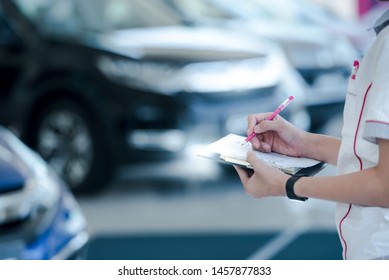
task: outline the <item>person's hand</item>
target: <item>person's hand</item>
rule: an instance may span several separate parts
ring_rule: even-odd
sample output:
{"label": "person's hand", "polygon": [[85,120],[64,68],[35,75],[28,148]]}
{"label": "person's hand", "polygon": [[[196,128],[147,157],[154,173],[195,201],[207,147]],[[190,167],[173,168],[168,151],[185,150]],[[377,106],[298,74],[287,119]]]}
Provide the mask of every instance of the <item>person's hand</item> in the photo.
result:
{"label": "person's hand", "polygon": [[258,134],[250,141],[254,149],[264,152],[275,152],[291,156],[302,156],[304,149],[304,138],[305,132],[299,129],[278,115],[272,120],[266,120],[270,113],[261,113],[248,116],[248,121],[247,136],[254,132]]}
{"label": "person's hand", "polygon": [[247,193],[251,195],[256,198],[260,198],[272,196],[285,196],[286,193],[285,188],[286,182],[289,176],[277,169],[265,163],[257,157],[253,151],[249,151],[247,155],[247,160],[252,166],[254,170],[254,173],[249,173],[244,169],[238,166],[234,166],[238,174]]}

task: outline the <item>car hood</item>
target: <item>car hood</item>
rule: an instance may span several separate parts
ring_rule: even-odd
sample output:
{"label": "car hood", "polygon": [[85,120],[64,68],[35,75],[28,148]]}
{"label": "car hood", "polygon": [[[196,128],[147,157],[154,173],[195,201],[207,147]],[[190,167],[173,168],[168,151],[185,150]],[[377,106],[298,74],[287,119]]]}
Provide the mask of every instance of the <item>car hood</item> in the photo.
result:
{"label": "car hood", "polygon": [[234,33],[229,33],[208,28],[174,27],[157,27],[159,28],[135,29],[111,32],[100,36],[100,42],[104,47],[124,55],[128,55],[137,59],[141,58],[146,59],[164,59],[172,61],[190,60],[191,61],[212,61],[233,60],[254,58],[264,56],[269,52],[269,43],[264,41],[255,40],[251,40],[247,37]]}
{"label": "car hood", "polygon": [[11,158],[7,155],[8,151],[4,150],[4,146],[0,146],[0,195],[4,193],[15,191],[23,188],[25,182],[25,178],[17,168],[11,164]]}

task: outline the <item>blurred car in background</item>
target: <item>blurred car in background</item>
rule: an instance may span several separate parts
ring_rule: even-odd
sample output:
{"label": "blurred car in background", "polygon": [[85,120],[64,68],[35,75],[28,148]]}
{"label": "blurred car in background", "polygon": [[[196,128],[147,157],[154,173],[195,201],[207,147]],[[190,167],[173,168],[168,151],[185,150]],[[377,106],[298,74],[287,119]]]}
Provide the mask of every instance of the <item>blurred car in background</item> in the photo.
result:
{"label": "blurred car in background", "polygon": [[243,35],[205,27],[193,27],[183,26],[180,18],[174,13],[160,12],[164,6],[160,0],[0,0],[0,122],[12,128],[26,143],[40,154],[68,184],[73,191],[87,191],[94,190],[103,185],[117,165],[140,161],[173,158],[185,151],[189,142],[204,141],[205,136],[213,140],[230,132],[245,134],[247,115],[255,112],[272,111],[292,93],[296,100],[283,112],[283,116],[303,128],[309,126],[310,120],[305,108],[305,85],[298,73],[290,66],[282,51],[277,45],[264,40],[250,39]]}
{"label": "blurred car in background", "polygon": [[[336,36],[344,37],[348,39],[356,49],[359,54],[362,54],[365,49],[367,36],[366,28],[358,21],[342,17],[329,8],[324,5],[321,5],[309,0],[275,0],[271,1],[257,0],[249,0],[259,7],[266,18],[271,18],[288,22],[298,23],[304,25],[313,26],[317,26],[322,28]],[[258,18],[258,11],[251,12],[247,11],[251,16]]]}
{"label": "blurred car in background", "polygon": [[0,127],[0,259],[21,259],[30,260],[53,259],[75,259],[84,258],[89,237],[86,228],[86,221],[79,207],[72,194],[63,182],[51,168],[34,152],[21,142],[18,138],[5,128]]}
{"label": "blurred car in background", "polygon": [[[177,12],[188,25],[216,26],[230,29],[253,36],[264,38],[277,42],[282,46],[289,60],[302,76],[309,88],[309,93],[307,99],[307,104],[312,123],[311,130],[316,131],[326,123],[329,115],[334,115],[342,112],[346,95],[348,79],[353,61],[359,57],[359,52],[346,36],[316,23],[311,20],[302,20],[300,16],[302,7],[307,9],[312,6],[308,6],[303,3],[297,5],[292,1],[276,0],[272,1],[262,0],[245,0],[238,3],[234,0],[161,0]],[[313,14],[318,11],[309,11]]]}
{"label": "blurred car in background", "polygon": [[376,34],[373,28],[374,24],[379,17],[385,13],[385,11],[389,9],[389,3],[387,2],[383,2],[377,1],[373,7],[359,18],[359,22],[365,32],[365,36],[362,38],[364,39],[361,43],[364,52],[367,51],[368,47],[371,45],[374,40],[376,36]]}

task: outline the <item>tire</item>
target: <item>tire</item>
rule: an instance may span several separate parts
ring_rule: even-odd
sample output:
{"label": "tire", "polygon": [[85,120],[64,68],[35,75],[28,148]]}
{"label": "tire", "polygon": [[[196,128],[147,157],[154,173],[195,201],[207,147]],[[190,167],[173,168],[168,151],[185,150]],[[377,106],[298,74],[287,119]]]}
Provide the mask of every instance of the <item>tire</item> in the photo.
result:
{"label": "tire", "polygon": [[68,185],[73,193],[83,193],[99,190],[111,176],[112,166],[108,160],[108,152],[104,146],[104,133],[97,127],[97,123],[91,115],[75,102],[64,100],[52,102],[36,115],[33,128],[30,132],[31,145],[49,164]]}

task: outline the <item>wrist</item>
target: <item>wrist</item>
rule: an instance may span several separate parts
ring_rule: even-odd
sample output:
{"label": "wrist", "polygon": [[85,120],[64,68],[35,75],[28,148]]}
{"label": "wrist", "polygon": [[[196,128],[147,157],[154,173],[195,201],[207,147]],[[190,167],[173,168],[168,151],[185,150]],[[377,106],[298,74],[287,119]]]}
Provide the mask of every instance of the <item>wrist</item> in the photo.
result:
{"label": "wrist", "polygon": [[286,189],[285,187],[288,180],[291,176],[285,173],[283,173],[283,176],[280,176],[280,179],[277,184],[277,188],[274,189],[278,191],[275,194],[274,192],[274,196],[280,196],[284,197],[287,196]]}
{"label": "wrist", "polygon": [[303,131],[304,135],[300,138],[303,140],[299,143],[301,143],[301,152],[300,156],[303,157],[311,158],[315,158],[314,155],[317,149],[315,137],[315,134],[308,132]]}
{"label": "wrist", "polygon": [[304,136],[302,136],[301,147],[302,151],[301,152],[301,156],[314,159],[328,163],[333,165],[337,164],[338,155],[341,143],[341,140],[335,137],[325,135],[306,132]]}

